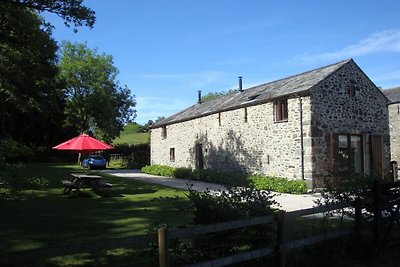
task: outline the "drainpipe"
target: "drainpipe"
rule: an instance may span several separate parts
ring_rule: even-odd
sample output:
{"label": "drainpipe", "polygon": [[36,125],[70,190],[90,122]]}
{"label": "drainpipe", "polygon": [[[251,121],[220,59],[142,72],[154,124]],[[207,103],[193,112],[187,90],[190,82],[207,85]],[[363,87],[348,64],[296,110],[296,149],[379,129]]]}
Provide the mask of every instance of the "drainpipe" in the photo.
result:
{"label": "drainpipe", "polygon": [[301,172],[302,180],[305,180],[304,171],[304,146],[303,129],[303,114],[302,99],[300,95],[299,97],[299,101],[300,119],[300,126],[301,144]]}

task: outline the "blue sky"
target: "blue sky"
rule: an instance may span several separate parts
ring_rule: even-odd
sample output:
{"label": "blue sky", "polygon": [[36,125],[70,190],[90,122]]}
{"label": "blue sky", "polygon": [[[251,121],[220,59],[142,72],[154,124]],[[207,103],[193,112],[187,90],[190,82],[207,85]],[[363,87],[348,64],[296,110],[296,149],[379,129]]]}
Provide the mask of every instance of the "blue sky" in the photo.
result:
{"label": "blue sky", "polygon": [[53,15],[46,14],[45,17],[56,27],[52,35],[57,41],[68,40],[74,42],[86,42],[89,47],[113,56],[115,65],[120,71],[118,78],[119,82],[128,86],[137,99],[137,122],[143,124],[160,116],[169,116],[197,102],[197,90],[203,93],[225,91],[237,87],[237,76],[243,76],[243,87],[245,88],[282,78],[347,59],[352,57],[377,86],[384,88],[400,87],[400,0],[381,0],[377,1],[365,0],[308,1],[242,0],[165,0],[87,0],[83,3],[96,12],[97,19],[93,29],[81,27],[76,34],[69,28],[65,27],[62,20]]}

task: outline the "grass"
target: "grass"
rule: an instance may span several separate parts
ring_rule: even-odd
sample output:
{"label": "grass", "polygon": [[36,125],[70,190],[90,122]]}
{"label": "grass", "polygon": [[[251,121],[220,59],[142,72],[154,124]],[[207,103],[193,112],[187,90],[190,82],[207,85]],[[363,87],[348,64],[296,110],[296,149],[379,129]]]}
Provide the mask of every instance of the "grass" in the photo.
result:
{"label": "grass", "polygon": [[19,251],[49,247],[57,245],[78,243],[92,240],[109,239],[144,234],[150,226],[159,223],[164,223],[173,225],[186,224],[191,224],[192,218],[192,212],[180,211],[179,216],[176,216],[176,206],[172,201],[168,201],[165,197],[179,196],[179,201],[188,202],[184,195],[186,191],[116,177],[99,172],[105,179],[113,184],[110,197],[102,197],[87,189],[80,195],[63,195],[60,180],[69,179],[69,173],[75,171],[82,171],[77,165],[48,164],[29,164],[23,167],[18,168],[16,177],[33,177],[48,181],[46,188],[33,190],[23,190],[16,192],[18,197],[13,199],[6,199],[9,192],[5,189],[0,189],[0,237],[2,245],[0,247],[0,255]]}
{"label": "grass", "polygon": [[120,144],[146,144],[150,143],[150,133],[146,132],[142,132],[142,130],[143,126],[133,123],[128,123],[124,128],[119,137],[113,140],[113,144],[115,145]]}
{"label": "grass", "polygon": [[[46,187],[15,192],[17,197],[11,198],[6,189],[0,187],[0,256],[5,257],[8,253],[39,248],[51,247],[57,245],[79,243],[93,240],[110,239],[146,233],[148,229],[160,223],[166,223],[170,225],[192,225],[192,212],[177,209],[174,201],[168,200],[168,197],[180,196],[177,201],[183,205],[188,204],[183,191],[111,176],[100,172],[104,179],[113,183],[112,195],[103,198],[88,190],[80,195],[63,195],[60,180],[67,179],[70,172],[81,171],[81,168],[75,165],[49,164],[28,164],[17,169],[15,179],[26,177],[46,182]],[[340,239],[327,242],[289,252],[287,259],[288,266],[397,266],[400,256],[399,248],[388,249],[379,255],[372,253],[373,247],[370,243],[371,237],[357,243],[349,239]],[[140,254],[133,248],[119,248],[117,249],[62,256],[16,266],[43,266],[47,267],[86,266],[157,266],[157,259],[146,254]],[[316,218],[300,218],[288,221],[286,237],[291,240],[321,233],[321,220]],[[339,225],[336,221],[327,224],[328,229],[336,229]],[[256,261],[255,265],[251,263],[239,266],[260,266]],[[4,179],[5,171],[1,168],[0,176]]]}

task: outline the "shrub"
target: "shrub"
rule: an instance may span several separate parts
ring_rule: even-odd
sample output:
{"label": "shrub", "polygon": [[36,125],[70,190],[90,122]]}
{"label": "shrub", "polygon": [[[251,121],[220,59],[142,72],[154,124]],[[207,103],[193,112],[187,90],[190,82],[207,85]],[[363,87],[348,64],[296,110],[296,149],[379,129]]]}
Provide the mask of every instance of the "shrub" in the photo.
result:
{"label": "shrub", "polygon": [[182,179],[187,178],[185,179],[192,178],[192,180],[194,176],[193,175],[192,169],[188,168],[176,168],[174,171],[173,177],[177,178],[181,178]]}
{"label": "shrub", "polygon": [[[324,177],[324,183],[325,187],[322,189],[321,194],[322,198],[317,200],[316,204],[320,206],[324,205],[333,204],[344,202],[351,202],[358,198],[364,199],[369,197],[369,193],[373,185],[374,177],[368,177],[355,173],[345,173],[347,174],[342,174],[340,179],[335,179],[331,176]],[[341,209],[337,211],[333,211],[326,213],[327,217],[334,215],[339,215],[343,221],[344,216],[353,216],[353,209]]]}
{"label": "shrub", "polygon": [[40,177],[32,177],[24,175],[19,172],[19,169],[23,167],[22,165],[12,164],[8,164],[4,163],[0,165],[0,199],[16,200],[17,199],[25,199],[26,195],[24,191],[29,190],[39,190],[48,187],[49,182],[46,178]]}
{"label": "shrub", "polygon": [[276,203],[272,198],[274,197],[270,192],[257,190],[253,188],[232,188],[227,191],[223,191],[216,194],[209,191],[200,192],[190,189],[187,196],[192,203],[194,208],[194,224],[208,224],[221,222],[254,216],[268,215],[272,212],[271,205]]}
{"label": "shrub", "polygon": [[142,172],[149,174],[163,176],[174,177],[175,168],[169,167],[170,166],[156,165],[148,165],[141,168]]}
{"label": "shrub", "polygon": [[197,170],[192,170],[188,168],[174,168],[162,165],[153,165],[149,166],[146,166],[141,170],[145,173],[156,175],[166,176],[178,178],[189,178],[200,181],[221,184],[230,187],[235,187],[239,186],[244,187],[253,187],[259,190],[267,190],[284,193],[302,194],[307,193],[307,186],[305,181],[301,180],[289,180],[285,178],[275,177],[267,177],[256,175],[249,176],[249,175],[242,173],[223,172],[211,169]]}
{"label": "shrub", "polygon": [[124,156],[124,161],[123,165],[124,165],[128,168],[135,168],[139,169],[149,164],[150,162],[150,148],[149,144],[139,144],[135,145],[125,144],[117,144],[112,151],[113,154],[123,154]]}
{"label": "shrub", "polygon": [[255,175],[249,177],[249,179],[255,188],[261,190],[269,190],[282,193],[304,194],[307,193],[307,186],[305,180],[289,180],[285,178],[275,177],[267,177]]}
{"label": "shrub", "polygon": [[[270,215],[273,211],[271,205],[277,203],[272,199],[273,195],[270,192],[257,190],[253,188],[233,188],[226,192],[224,191],[216,194],[209,191],[203,192],[197,192],[190,189],[187,195],[193,205],[194,211],[194,223],[202,225],[217,223],[240,219],[248,218],[252,216],[257,216]],[[191,252],[188,258],[191,262],[198,262],[206,259],[217,258],[237,252],[246,247],[250,249],[256,249],[264,246],[271,241],[272,225],[268,224],[239,229],[227,230],[227,231],[205,235],[196,238],[184,249]]]}
{"label": "shrub", "polygon": [[223,172],[211,169],[206,169],[202,170],[195,170],[193,171],[195,179],[201,181],[209,182],[213,183],[222,184],[228,186],[247,186],[249,185],[245,174],[241,173],[239,173]]}

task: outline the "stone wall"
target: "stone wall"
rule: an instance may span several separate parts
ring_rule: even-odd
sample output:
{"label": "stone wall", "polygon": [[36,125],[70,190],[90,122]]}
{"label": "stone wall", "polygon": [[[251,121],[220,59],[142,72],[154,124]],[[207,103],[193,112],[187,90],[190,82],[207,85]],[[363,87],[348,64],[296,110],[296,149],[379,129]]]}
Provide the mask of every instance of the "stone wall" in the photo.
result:
{"label": "stone wall", "polygon": [[[297,179],[302,179],[301,160],[300,109],[300,97],[293,97],[288,100],[288,122],[274,122],[273,102],[247,107],[247,122],[245,122],[245,108],[240,108],[166,126],[167,130],[167,138],[162,139],[162,128],[153,129],[151,133],[151,163],[179,167],[196,168],[196,144],[201,144],[204,156],[204,167],[230,171],[241,171]],[[318,186],[323,176],[328,174],[330,170],[330,133],[360,134],[364,136],[371,135],[382,135],[384,139],[384,151],[385,165],[389,164],[390,153],[388,119],[387,99],[358,67],[352,60],[309,91],[310,96],[302,96],[303,133],[304,153],[304,176],[310,187]],[[170,161],[170,148],[175,148],[175,161]]]}
{"label": "stone wall", "polygon": [[391,155],[391,160],[398,161],[396,162],[400,163],[400,103],[393,103],[395,104],[391,104],[388,106],[389,114],[389,125],[390,135]]}
{"label": "stone wall", "polygon": [[358,134],[366,136],[369,134],[378,135],[382,135],[384,139],[384,159],[386,167],[388,167],[390,154],[390,146],[389,139],[387,99],[383,94],[352,61],[351,64],[347,64],[310,91],[312,111],[311,119],[312,147],[312,155],[306,155],[306,163],[312,162],[313,166],[312,176],[314,176],[315,180],[327,174],[330,169],[330,159],[329,155],[330,145],[330,133]]}
{"label": "stone wall", "polygon": [[[230,171],[243,171],[251,173],[258,173],[295,179],[301,179],[300,111],[299,98],[290,98],[288,102],[288,122],[274,122],[273,102],[247,107],[247,122],[245,122],[245,108],[227,111],[167,126],[167,139],[162,138],[162,128],[153,129],[151,133],[151,153],[152,164],[159,164],[177,167],[184,167],[195,168],[196,156],[196,144],[202,144],[204,156],[204,167]],[[303,97],[303,120],[307,122],[303,127],[305,137],[306,153],[311,153],[311,145],[310,132],[310,101],[308,97]],[[175,161],[170,161],[169,148],[175,148]],[[311,163],[306,166],[311,169]]]}

